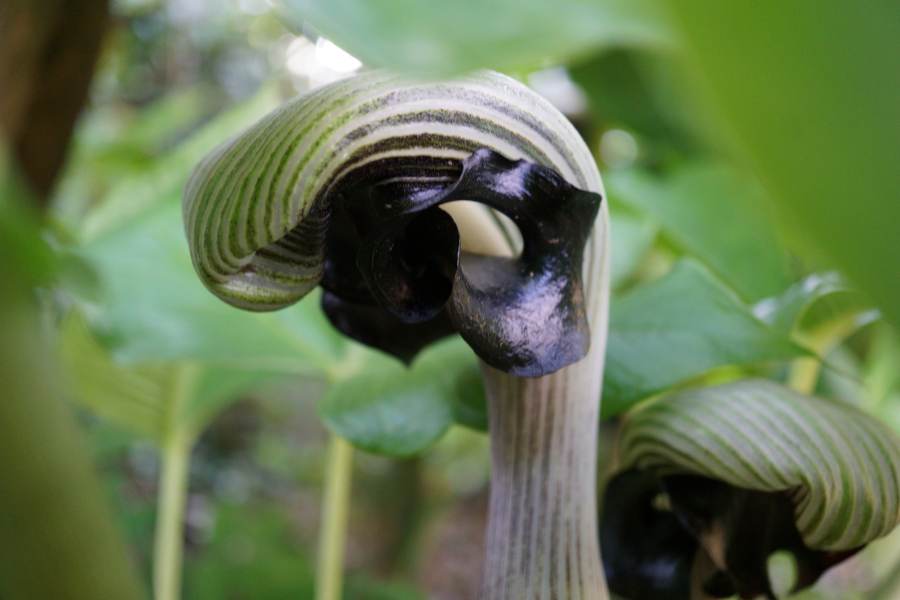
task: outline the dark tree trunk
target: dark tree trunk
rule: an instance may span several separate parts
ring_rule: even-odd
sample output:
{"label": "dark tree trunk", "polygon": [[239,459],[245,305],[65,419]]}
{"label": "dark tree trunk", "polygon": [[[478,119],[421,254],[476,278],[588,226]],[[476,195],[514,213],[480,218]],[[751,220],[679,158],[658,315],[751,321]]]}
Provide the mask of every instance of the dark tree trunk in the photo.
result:
{"label": "dark tree trunk", "polygon": [[75,122],[86,100],[90,82],[109,16],[108,0],[1,0],[0,5],[0,130],[40,202],[46,204],[57,176],[63,164]]}

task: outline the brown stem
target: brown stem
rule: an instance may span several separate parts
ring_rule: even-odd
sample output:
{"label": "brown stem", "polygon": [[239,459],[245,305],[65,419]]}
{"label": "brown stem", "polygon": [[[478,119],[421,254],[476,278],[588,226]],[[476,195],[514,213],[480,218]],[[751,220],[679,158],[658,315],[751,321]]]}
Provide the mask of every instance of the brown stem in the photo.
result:
{"label": "brown stem", "polygon": [[0,132],[12,149],[40,203],[46,202],[66,155],[73,128],[86,99],[108,20],[108,0],[3,0],[0,4]]}

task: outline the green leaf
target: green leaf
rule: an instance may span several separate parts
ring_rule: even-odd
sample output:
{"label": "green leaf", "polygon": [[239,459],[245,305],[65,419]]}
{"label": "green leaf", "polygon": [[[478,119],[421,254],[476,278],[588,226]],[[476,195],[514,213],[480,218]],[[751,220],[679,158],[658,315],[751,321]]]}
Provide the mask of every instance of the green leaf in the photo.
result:
{"label": "green leaf", "polygon": [[609,204],[610,230],[610,281],[613,289],[625,282],[632,276],[647,252],[652,246],[658,235],[659,227],[654,221],[628,210],[624,210],[617,205]]}
{"label": "green leaf", "polygon": [[27,286],[35,285],[47,279],[54,267],[53,257],[48,246],[40,238],[40,220],[35,210],[34,200],[12,157],[7,151],[2,139],[0,139],[0,254],[3,258],[0,268],[9,270]]}
{"label": "green leaf", "polygon": [[208,367],[192,361],[187,361],[126,367],[115,363],[111,355],[93,338],[80,318],[73,314],[63,326],[60,337],[65,367],[70,379],[75,399],[98,414],[162,445],[177,432],[186,433],[189,440],[195,438],[225,405],[272,378],[270,373]]}
{"label": "green leaf", "polygon": [[815,273],[794,284],[781,294],[761,301],[753,307],[754,314],[761,320],[776,329],[785,333],[790,333],[798,323],[813,303],[826,296],[836,293],[850,291],[838,272],[828,272],[820,274]]}
{"label": "green leaf", "polygon": [[730,365],[748,366],[778,360],[786,360],[809,353],[792,342],[788,337],[759,321],[733,292],[696,261],[683,258],[666,277],[637,289],[614,302],[611,307],[602,408],[603,417],[608,417],[626,410],[639,400],[704,373],[717,366]]}
{"label": "green leaf", "polygon": [[808,548],[839,551],[856,548],[891,531],[900,521],[900,440],[883,423],[843,403],[801,395],[767,380],[748,380],[723,386],[685,390],[651,403],[632,417],[622,437],[622,465],[656,469],[667,474],[699,475],[751,490],[787,493],[794,504],[797,526]]}
{"label": "green leaf", "polygon": [[900,40],[900,4],[888,1],[860,3],[782,2],[772,1],[729,3],[716,0],[670,0],[680,17],[686,34],[724,114],[768,188],[775,192],[785,226],[815,242],[860,289],[869,294],[895,326],[900,325],[900,245],[895,241],[900,214],[897,192],[900,187],[900,154],[895,150],[900,132]]}
{"label": "green leaf", "polygon": [[219,115],[162,158],[154,162],[152,168],[117,182],[100,201],[97,206],[85,219],[82,225],[82,235],[85,240],[93,240],[104,233],[117,229],[180,192],[191,169],[198,162],[224,140],[251,125],[267,113],[277,107],[280,100],[274,88],[267,86],[246,102]]}
{"label": "green leaf", "polygon": [[663,179],[637,171],[611,173],[606,179],[607,188],[616,198],[657,219],[665,232],[677,245],[706,263],[718,276],[728,283],[746,300],[754,301],[781,293],[790,283],[787,256],[775,231],[761,207],[767,200],[761,188],[740,172],[723,164],[700,162],[692,162]]}
{"label": "green leaf", "polygon": [[284,0],[281,4],[288,17],[301,27],[305,19],[334,42],[372,67],[386,67],[428,77],[444,77],[484,67],[502,71],[534,68],[550,62],[558,63],[602,47],[619,46],[658,46],[672,43],[669,34],[661,24],[656,4],[647,0],[633,1],[612,0],[600,3],[587,0],[562,0],[552,3],[536,0],[459,0],[453,3],[431,0]]}
{"label": "green leaf", "polygon": [[107,507],[81,432],[65,399],[55,358],[56,350],[48,341],[45,316],[39,312],[32,287],[50,273],[50,252],[39,238],[39,220],[29,210],[28,193],[12,169],[0,139],[0,289],[0,482],[0,513],[0,587],[5,598],[92,598],[98,600],[138,600],[146,595]]}
{"label": "green leaf", "polygon": [[77,250],[95,266],[105,291],[103,303],[90,312],[92,326],[102,333],[106,344],[112,347],[117,358],[129,362],[167,361],[187,358],[237,366],[243,369],[282,372],[319,373],[335,369],[349,346],[322,314],[316,292],[296,305],[275,313],[252,313],[233,308],[212,295],[201,283],[192,266],[183,229],[180,203],[176,197],[167,202]]}
{"label": "green leaf", "polygon": [[319,415],[328,428],[363,450],[395,456],[408,456],[422,451],[438,439],[455,420],[479,427],[486,426],[483,391],[475,355],[460,338],[456,337],[431,346],[422,352],[409,368],[383,355],[377,355],[358,374],[334,384],[326,393],[319,404]]}

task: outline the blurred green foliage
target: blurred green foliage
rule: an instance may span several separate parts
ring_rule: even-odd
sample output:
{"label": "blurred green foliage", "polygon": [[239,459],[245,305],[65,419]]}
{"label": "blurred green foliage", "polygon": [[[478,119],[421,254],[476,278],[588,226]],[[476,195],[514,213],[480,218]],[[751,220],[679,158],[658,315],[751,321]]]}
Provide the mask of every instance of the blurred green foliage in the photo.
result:
{"label": "blurred green foliage", "polygon": [[602,411],[604,415],[611,416],[625,411],[637,401],[699,376],[716,367],[727,365],[750,367],[763,363],[803,356],[806,352],[785,335],[762,324],[738,297],[706,269],[689,257],[678,262],[667,275],[635,290],[616,300],[611,307],[606,368],[605,372]]}
{"label": "blurred green foliage", "polygon": [[620,46],[664,46],[673,42],[671,32],[661,18],[661,8],[654,2],[645,0],[592,2],[588,0],[562,0],[551,6],[540,0],[461,0],[453,3],[421,2],[414,0],[340,0],[329,2],[310,0],[283,0],[284,12],[297,25],[308,23],[372,67],[388,67],[430,78],[452,76],[482,67],[506,72],[532,69],[588,54],[599,49]]}
{"label": "blurred green foliage", "polygon": [[900,205],[895,201],[900,178],[900,158],[895,147],[900,131],[900,80],[895,76],[900,68],[900,5],[882,0],[861,5],[820,3],[810,0],[787,3],[771,1],[737,5],[705,0],[671,0],[690,45],[714,92],[718,104],[744,151],[747,161],[777,196],[776,206],[789,227],[804,234],[872,298],[895,325],[900,324],[900,284],[894,270],[900,262],[900,246],[895,241],[895,228],[900,219]]}

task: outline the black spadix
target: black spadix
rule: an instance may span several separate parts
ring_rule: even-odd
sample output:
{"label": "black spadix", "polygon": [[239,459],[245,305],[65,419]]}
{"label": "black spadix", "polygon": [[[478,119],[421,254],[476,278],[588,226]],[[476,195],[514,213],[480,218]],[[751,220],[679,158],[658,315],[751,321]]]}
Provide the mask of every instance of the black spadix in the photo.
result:
{"label": "black spadix", "polygon": [[736,595],[745,600],[760,598],[775,599],[767,569],[767,559],[778,550],[788,550],[796,560],[797,576],[793,592],[812,586],[825,571],[856,553],[860,548],[841,551],[814,550],[806,546],[794,520],[794,507],[786,494],[743,489],[705,477],[685,475],[658,476],[651,470],[630,469],[618,474],[609,484],[601,521],[600,538],[607,580],[611,590],[630,600],[693,600],[692,589],[700,589],[707,598],[729,598]]}
{"label": "black spadix", "polygon": [[[601,203],[601,196],[569,185],[555,170],[525,161],[512,161],[491,150],[481,149],[462,162],[415,159],[391,158],[355,171],[332,199],[332,211],[325,239],[324,310],[334,325],[346,335],[408,361],[425,345],[456,330],[488,365],[517,376],[536,377],[551,373],[583,358],[588,351],[590,335],[584,309],[581,271],[584,248]],[[524,241],[522,253],[514,258],[483,256],[460,251],[460,235],[451,217],[438,206],[458,200],[478,201],[510,217],[520,230]]]}

